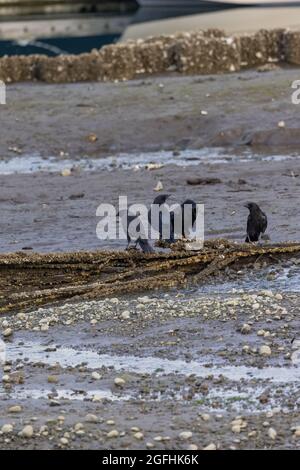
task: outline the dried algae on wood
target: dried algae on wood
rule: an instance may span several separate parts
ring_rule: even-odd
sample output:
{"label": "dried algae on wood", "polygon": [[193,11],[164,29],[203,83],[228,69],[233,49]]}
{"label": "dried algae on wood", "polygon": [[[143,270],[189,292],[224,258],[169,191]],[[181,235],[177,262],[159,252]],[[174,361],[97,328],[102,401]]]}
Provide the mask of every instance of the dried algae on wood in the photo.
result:
{"label": "dried algae on wood", "polygon": [[300,243],[294,243],[259,245],[230,243],[226,240],[213,240],[205,243],[203,250],[199,251],[186,251],[182,242],[175,244],[170,252],[158,252],[147,255],[135,250],[123,251],[107,251],[43,254],[28,254],[20,253],[0,255],[0,313],[34,307],[68,299],[93,299],[124,294],[202,283],[211,275],[238,261],[251,262],[257,257],[269,257],[288,255],[296,256],[300,251]]}

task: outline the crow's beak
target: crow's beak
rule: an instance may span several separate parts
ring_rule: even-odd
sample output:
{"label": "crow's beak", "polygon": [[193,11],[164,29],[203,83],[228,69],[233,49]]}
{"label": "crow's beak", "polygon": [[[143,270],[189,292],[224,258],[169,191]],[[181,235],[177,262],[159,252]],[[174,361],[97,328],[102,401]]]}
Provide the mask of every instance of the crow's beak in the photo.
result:
{"label": "crow's beak", "polygon": [[249,209],[249,203],[248,203],[243,206],[248,209]]}

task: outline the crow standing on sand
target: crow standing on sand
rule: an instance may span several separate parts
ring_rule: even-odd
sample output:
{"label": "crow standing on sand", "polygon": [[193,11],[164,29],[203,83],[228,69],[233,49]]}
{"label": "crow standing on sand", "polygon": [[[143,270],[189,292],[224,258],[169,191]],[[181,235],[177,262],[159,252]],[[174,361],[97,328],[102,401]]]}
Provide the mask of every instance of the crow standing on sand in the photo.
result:
{"label": "crow standing on sand", "polygon": [[262,211],[256,203],[249,202],[244,206],[249,209],[250,212],[248,217],[247,224],[247,236],[245,241],[246,243],[257,242],[259,239],[261,234],[264,234],[267,228],[268,222],[266,214]]}

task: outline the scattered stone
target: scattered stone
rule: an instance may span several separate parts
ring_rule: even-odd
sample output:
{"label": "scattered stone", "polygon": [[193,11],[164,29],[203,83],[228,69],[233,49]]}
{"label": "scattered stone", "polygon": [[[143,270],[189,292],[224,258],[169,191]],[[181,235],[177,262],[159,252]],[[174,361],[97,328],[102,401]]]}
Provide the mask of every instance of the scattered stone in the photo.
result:
{"label": "scattered stone", "polygon": [[58,381],[58,377],[53,375],[49,375],[47,379],[48,383],[57,384],[59,380]]}
{"label": "scattered stone", "polygon": [[8,434],[13,432],[13,425],[11,424],[4,424],[1,429],[1,432],[4,434]]}
{"label": "scattered stone", "polygon": [[203,450],[208,451],[212,451],[217,450],[217,448],[215,444],[214,443],[210,443],[210,444],[203,448]]}
{"label": "scattered stone", "polygon": [[67,168],[65,170],[64,168],[61,172],[61,176],[66,177],[71,175],[71,170]]}
{"label": "scattered stone", "polygon": [[10,412],[8,413],[20,413],[22,410],[22,406],[18,405],[13,405],[15,406],[11,406],[8,411]]}
{"label": "scattered stone", "polygon": [[191,431],[184,431],[180,433],[179,436],[180,439],[185,441],[186,440],[190,440],[188,439],[192,438],[193,434]]}
{"label": "scattered stone", "polygon": [[273,440],[275,440],[277,436],[277,431],[273,428],[269,428],[268,432],[268,436]]}
{"label": "scattered stone", "polygon": [[8,328],[4,330],[2,334],[4,338],[6,338],[12,336],[13,332],[14,331],[10,328]]}
{"label": "scattered stone", "polygon": [[114,429],[107,433],[107,437],[110,438],[117,438],[119,435],[120,434],[119,431]]}
{"label": "scattered stone", "polygon": [[262,356],[271,356],[272,352],[270,347],[267,345],[262,345],[259,350],[259,354]]}
{"label": "scattered stone", "polygon": [[163,186],[162,182],[160,181],[159,180],[154,188],[154,191],[162,191],[164,187]]}
{"label": "scattered stone", "polygon": [[30,425],[26,425],[23,429],[20,434],[22,437],[31,438],[33,436],[34,432],[34,430],[32,426]]}
{"label": "scattered stone", "polygon": [[126,383],[124,379],[120,377],[116,377],[114,381],[114,384],[117,386],[123,388]]}
{"label": "scattered stone", "polygon": [[98,417],[96,415],[92,414],[87,414],[85,417],[85,421],[89,423],[97,423],[98,421]]}
{"label": "scattered stone", "polygon": [[102,377],[102,375],[95,371],[93,372],[92,372],[91,376],[93,380],[100,380]]}
{"label": "scattered stone", "polygon": [[249,334],[250,333],[252,329],[250,325],[246,323],[245,325],[244,323],[241,329],[241,333],[247,335],[245,334]]}

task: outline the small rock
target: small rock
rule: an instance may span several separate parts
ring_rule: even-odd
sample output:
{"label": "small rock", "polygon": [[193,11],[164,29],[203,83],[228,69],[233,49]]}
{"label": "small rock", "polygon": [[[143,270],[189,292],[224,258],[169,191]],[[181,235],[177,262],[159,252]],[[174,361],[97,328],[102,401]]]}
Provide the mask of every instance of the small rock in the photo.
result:
{"label": "small rock", "polygon": [[179,438],[182,440],[189,440],[193,435],[194,434],[190,431],[184,431],[179,434]]}
{"label": "small rock", "polygon": [[187,448],[187,450],[191,450],[194,451],[198,450],[198,446],[194,444],[189,444]]}
{"label": "small rock", "polygon": [[71,175],[71,170],[67,168],[65,170],[64,168],[61,172],[61,176],[66,177]]}
{"label": "small rock", "polygon": [[26,425],[21,432],[20,435],[27,438],[31,438],[33,436],[34,432],[34,430],[32,426],[30,425]]}
{"label": "small rock", "polygon": [[13,334],[13,330],[10,328],[8,328],[4,330],[2,334],[4,338],[9,337]]}
{"label": "small rock", "polygon": [[270,347],[267,345],[262,345],[259,350],[259,354],[263,356],[271,356],[272,352]]}
{"label": "small rock", "polygon": [[102,375],[95,371],[93,371],[91,376],[93,380],[100,380],[102,377]]}
{"label": "small rock", "polygon": [[162,191],[163,189],[163,185],[161,181],[158,181],[158,182],[155,187],[154,190],[155,191]]}
{"label": "small rock", "polygon": [[114,429],[107,433],[107,437],[110,438],[117,438],[119,435],[119,431]]}
{"label": "small rock", "polygon": [[251,326],[249,324],[245,323],[245,325],[244,323],[241,329],[241,333],[244,334],[249,334],[251,331]]}
{"label": "small rock", "polygon": [[277,436],[277,433],[275,429],[273,428],[269,428],[268,432],[268,436],[273,440],[275,440]]}
{"label": "small rock", "polygon": [[97,135],[94,133],[90,133],[87,138],[88,141],[92,143],[95,143],[98,139]]}
{"label": "small rock", "polygon": [[13,425],[11,424],[4,424],[1,429],[1,432],[4,434],[8,434],[12,432],[13,432]]}
{"label": "small rock", "polygon": [[124,311],[123,313],[122,311],[121,318],[125,320],[131,319],[130,318],[130,312],[128,311]]}
{"label": "small rock", "polygon": [[11,406],[8,411],[10,412],[8,413],[20,413],[22,411],[22,407],[19,405],[13,405],[15,406]]}
{"label": "small rock", "polygon": [[124,379],[120,377],[116,377],[114,381],[114,384],[119,387],[123,387],[126,383]]}
{"label": "small rock", "polygon": [[296,437],[300,437],[300,426],[297,426],[294,431],[294,436]]}
{"label": "small rock", "polygon": [[207,451],[216,450],[217,450],[217,448],[215,444],[214,443],[210,443],[209,445],[203,448],[203,450]]}
{"label": "small rock", "polygon": [[54,384],[58,383],[58,377],[53,375],[49,375],[47,379],[48,383],[52,383]]}
{"label": "small rock", "polygon": [[87,414],[85,417],[85,421],[89,423],[94,423],[98,422],[98,417],[96,415],[92,414]]}
{"label": "small rock", "polygon": [[141,432],[137,432],[133,435],[134,437],[134,438],[138,440],[142,440],[144,438],[144,434]]}

